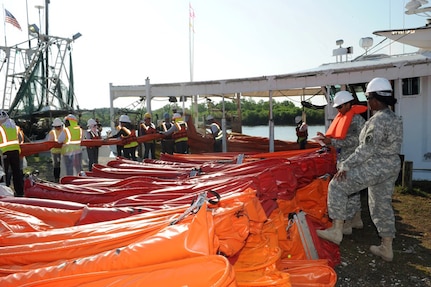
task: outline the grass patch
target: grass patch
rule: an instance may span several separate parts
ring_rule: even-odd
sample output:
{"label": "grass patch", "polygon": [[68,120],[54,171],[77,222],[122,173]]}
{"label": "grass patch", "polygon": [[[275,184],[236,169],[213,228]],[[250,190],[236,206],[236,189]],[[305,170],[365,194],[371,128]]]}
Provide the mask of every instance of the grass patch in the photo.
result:
{"label": "grass patch", "polygon": [[424,197],[429,198],[431,197],[431,181],[423,180],[412,181],[412,187],[410,190],[408,187],[404,187],[400,185],[396,186],[395,188],[395,192],[406,195],[411,195]]}

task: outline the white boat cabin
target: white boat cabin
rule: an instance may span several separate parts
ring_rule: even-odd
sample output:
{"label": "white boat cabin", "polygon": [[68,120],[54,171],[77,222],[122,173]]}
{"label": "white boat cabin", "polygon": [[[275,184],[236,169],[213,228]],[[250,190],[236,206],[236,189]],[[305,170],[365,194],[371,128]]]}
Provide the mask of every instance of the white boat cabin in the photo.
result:
{"label": "white boat cabin", "polygon": [[[393,88],[393,96],[397,99],[397,103],[393,108],[396,114],[402,117],[404,126],[402,154],[405,161],[413,162],[413,180],[431,180],[431,51],[420,49],[417,53],[395,55],[368,55],[349,61],[325,64],[313,69],[294,73],[252,78],[218,80],[202,82],[192,82],[161,84],[151,85],[148,78],[145,85],[133,86],[115,86],[110,83],[111,114],[113,114],[113,102],[116,98],[133,96],[145,98],[147,102],[147,109],[151,111],[151,98],[156,97],[178,97],[182,96],[191,97],[210,97],[214,96],[227,97],[239,96],[254,97],[267,97],[271,100],[280,95],[300,96],[302,97],[319,95],[326,97],[328,104],[325,108],[326,126],[330,124],[337,112],[331,105],[333,95],[340,89],[347,89],[355,94],[359,101],[365,102],[364,92],[366,83],[375,77],[384,77],[391,81]],[[268,122],[270,134],[274,135],[273,130],[272,112],[270,110]]]}

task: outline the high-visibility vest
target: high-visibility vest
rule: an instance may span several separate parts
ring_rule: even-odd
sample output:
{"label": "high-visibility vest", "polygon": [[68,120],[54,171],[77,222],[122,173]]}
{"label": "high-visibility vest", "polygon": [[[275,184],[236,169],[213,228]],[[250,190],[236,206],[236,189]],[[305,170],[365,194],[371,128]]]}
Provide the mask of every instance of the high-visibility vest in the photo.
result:
{"label": "high-visibility vest", "polygon": [[[120,128],[122,129],[129,135],[125,136],[120,136],[124,139],[131,138],[136,138],[136,134],[135,130],[129,130],[128,128],[124,127]],[[128,143],[123,146],[125,148],[131,148],[136,147],[138,146],[138,142],[135,140],[132,141]]]}
{"label": "high-visibility vest", "polygon": [[157,131],[154,124],[152,123],[151,123],[148,125],[144,123],[143,123],[140,125],[142,129],[144,132],[144,134],[153,134],[157,133]]}
{"label": "high-visibility vest", "polygon": [[[58,142],[58,138],[60,134],[62,131],[62,129],[56,130],[58,129],[53,129],[48,133],[50,134],[50,138],[52,138],[52,141]],[[62,150],[61,146],[60,148],[53,148],[49,151],[53,154],[60,154]]]}
{"label": "high-visibility vest", "polygon": [[66,134],[66,141],[63,143],[62,148],[62,154],[68,154],[75,151],[81,150],[81,146],[80,146],[82,135],[82,129],[78,126],[68,126],[63,129],[63,130]]}
{"label": "high-visibility vest", "polygon": [[4,153],[8,151],[12,151],[17,150],[20,152],[20,147],[18,137],[18,132],[16,128],[17,127],[6,127],[2,124],[0,127],[0,150]]}
{"label": "high-visibility vest", "polygon": [[222,130],[219,125],[215,122],[211,123],[211,126],[213,126],[213,125],[217,127],[217,131],[218,131],[216,135],[214,135],[214,139],[217,140],[222,140],[223,134]]}
{"label": "high-visibility vest", "polygon": [[[160,126],[159,130],[164,131],[162,132],[166,132],[172,127],[173,123],[169,121],[168,122],[164,121]],[[172,135],[168,135],[170,136],[165,136],[163,140],[172,140]]]}
{"label": "high-visibility vest", "polygon": [[87,131],[88,135],[90,135],[89,139],[101,139],[101,136],[99,132],[97,132],[99,131],[95,132],[94,131],[90,129],[88,130]]}
{"label": "high-visibility vest", "polygon": [[172,135],[173,140],[174,138],[175,143],[184,141],[188,141],[187,130],[188,127],[186,122],[182,121],[176,121],[174,124],[176,125],[177,129]]}

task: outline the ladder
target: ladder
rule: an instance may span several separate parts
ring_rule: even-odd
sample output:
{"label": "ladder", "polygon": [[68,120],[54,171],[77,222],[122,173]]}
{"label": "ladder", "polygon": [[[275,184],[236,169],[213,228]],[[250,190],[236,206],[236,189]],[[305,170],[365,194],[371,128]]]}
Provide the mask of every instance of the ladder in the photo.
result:
{"label": "ladder", "polygon": [[[11,47],[0,47],[5,53],[6,68],[4,88],[3,92],[2,107],[3,110],[7,110],[11,107],[12,101],[15,97],[14,92],[14,88],[21,85],[23,79],[27,82],[29,78],[40,57],[41,52],[43,52],[47,46],[42,44],[35,49],[25,49],[19,48],[15,46]],[[26,68],[24,72],[16,73],[16,58],[18,53],[23,53],[23,51],[25,56],[22,60],[23,64]],[[18,79],[19,83],[15,83]]]}
{"label": "ladder", "polygon": [[15,59],[16,53],[14,53],[14,49],[13,49],[9,47],[3,47],[3,49],[6,55],[5,58],[6,63],[7,61],[6,68],[6,77],[4,87],[4,93],[2,103],[2,110],[8,110],[10,106],[15,78],[14,77],[15,63]]}
{"label": "ladder", "polygon": [[68,80],[70,76],[66,74],[67,69],[64,66],[65,59],[67,51],[70,41],[66,39],[55,39],[55,43],[52,43],[52,46],[56,46],[58,50],[52,66],[49,67],[50,71],[49,85],[48,89],[50,94],[55,95],[56,93],[57,85],[62,84],[57,80],[61,78],[61,73],[65,73]]}

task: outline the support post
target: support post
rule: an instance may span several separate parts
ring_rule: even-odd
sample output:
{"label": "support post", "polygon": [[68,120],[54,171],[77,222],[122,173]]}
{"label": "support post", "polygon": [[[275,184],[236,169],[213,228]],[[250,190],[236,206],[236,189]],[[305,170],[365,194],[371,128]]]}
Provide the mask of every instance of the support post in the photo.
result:
{"label": "support post", "polygon": [[115,130],[115,118],[114,120],[115,115],[113,103],[114,99],[114,94],[113,87],[112,83],[109,83],[110,97],[110,123],[111,131],[114,132]]}
{"label": "support post", "polygon": [[152,99],[151,95],[151,91],[150,80],[148,76],[145,81],[146,95],[146,103],[147,113],[148,111],[151,115],[152,110],[151,107],[151,99]]}
{"label": "support post", "polygon": [[403,168],[402,186],[405,187],[407,187],[410,191],[412,188],[412,180],[413,166],[413,162],[411,161],[404,161]]}
{"label": "support post", "polygon": [[275,135],[274,130],[273,108],[272,91],[272,90],[269,90],[269,106],[270,104],[269,113],[269,152],[274,152],[275,149],[274,140]]}

